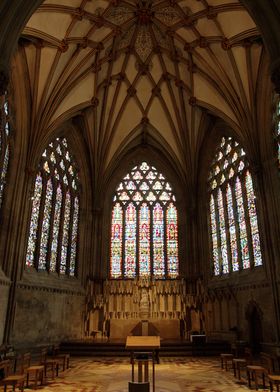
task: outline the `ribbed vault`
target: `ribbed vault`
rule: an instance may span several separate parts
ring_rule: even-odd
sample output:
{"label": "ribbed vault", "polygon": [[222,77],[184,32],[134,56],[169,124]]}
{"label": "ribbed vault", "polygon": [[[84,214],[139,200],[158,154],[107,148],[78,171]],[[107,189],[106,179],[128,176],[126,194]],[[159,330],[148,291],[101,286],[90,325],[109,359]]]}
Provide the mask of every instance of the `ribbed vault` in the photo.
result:
{"label": "ribbed vault", "polygon": [[257,28],[248,13],[238,0],[158,0],[152,1],[126,0],[47,0],[35,12],[23,30],[21,42],[23,47],[21,52],[28,72],[34,141],[39,138],[42,131],[52,131],[67,119],[83,113],[90,150],[99,169],[95,168],[100,176],[132,143],[147,143],[150,139],[161,148],[169,152],[180,165],[180,169],[186,177],[193,171],[205,130],[205,113],[210,113],[222,118],[238,133],[250,136],[256,126],[255,110],[257,82],[263,60],[263,48]]}

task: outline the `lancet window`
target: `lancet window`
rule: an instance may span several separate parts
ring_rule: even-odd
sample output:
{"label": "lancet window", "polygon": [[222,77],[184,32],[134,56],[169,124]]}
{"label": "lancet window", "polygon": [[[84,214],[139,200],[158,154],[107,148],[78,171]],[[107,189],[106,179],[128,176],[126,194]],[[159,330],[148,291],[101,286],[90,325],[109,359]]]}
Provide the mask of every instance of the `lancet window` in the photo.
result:
{"label": "lancet window", "polygon": [[255,267],[262,265],[262,259],[255,194],[252,177],[249,168],[249,164],[245,152],[238,142],[231,137],[223,137],[221,142],[216,151],[214,159],[212,163],[208,182],[210,199],[210,223],[213,273],[217,276],[244,269]]}
{"label": "lancet window", "polygon": [[73,276],[77,274],[77,246],[79,215],[79,180],[76,165],[74,159],[69,150],[66,138],[57,138],[48,145],[41,157],[37,174],[35,180],[32,201],[32,205],[26,259],[26,265],[35,267],[38,270],[45,270]]}
{"label": "lancet window", "polygon": [[7,93],[1,97],[1,113],[0,136],[0,171],[1,169],[0,178],[0,209],[2,204],[5,185],[6,183],[8,167],[9,162],[10,150],[10,133],[9,110],[9,105],[7,97]]}
{"label": "lancet window", "polygon": [[276,97],[276,102],[275,121],[275,134],[277,145],[278,163],[279,169],[280,167],[280,97],[278,94]]}
{"label": "lancet window", "polygon": [[140,165],[134,167],[131,172],[126,175],[118,186],[113,199],[111,234],[110,273],[111,278],[133,278],[137,276],[146,277],[152,276],[156,279],[171,278],[177,278],[179,273],[178,246],[178,214],[176,206],[176,200],[171,186],[164,176],[154,167],[143,161]]}

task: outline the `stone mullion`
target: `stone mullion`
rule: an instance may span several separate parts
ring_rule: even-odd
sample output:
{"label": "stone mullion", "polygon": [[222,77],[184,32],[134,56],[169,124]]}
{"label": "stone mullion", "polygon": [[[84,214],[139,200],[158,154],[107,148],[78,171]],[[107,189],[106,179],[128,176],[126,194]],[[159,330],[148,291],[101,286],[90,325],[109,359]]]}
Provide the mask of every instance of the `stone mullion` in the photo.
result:
{"label": "stone mullion", "polygon": [[237,205],[235,189],[236,182],[237,176],[236,178],[235,176],[230,185],[231,185],[232,197],[232,203],[234,216],[235,220],[236,237],[238,256],[239,266],[239,270],[243,269],[242,258],[241,244],[240,235],[240,228],[238,216]]}
{"label": "stone mullion", "polygon": [[60,273],[61,259],[62,242],[63,236],[63,229],[65,216],[65,208],[66,196],[67,190],[64,184],[63,184],[61,188],[62,192],[62,200],[61,209],[59,227],[60,225],[59,230],[57,245],[57,255],[56,266],[56,270],[58,274]]}
{"label": "stone mullion", "polygon": [[225,228],[227,244],[227,250],[228,262],[228,266],[229,272],[232,272],[233,268],[232,267],[232,256],[231,249],[230,232],[229,228],[228,211],[228,207],[226,195],[227,191],[227,183],[226,183],[222,191],[223,205],[224,210]]}
{"label": "stone mullion", "polygon": [[56,202],[57,190],[57,182],[53,180],[52,182],[53,188],[52,205],[50,221],[49,234],[47,250],[46,261],[46,267],[49,272],[50,270],[50,266],[51,250],[53,234],[54,224],[55,206]]}
{"label": "stone mullion", "polygon": [[[243,199],[243,203],[245,218],[246,227],[247,239],[249,253],[250,267],[251,268],[255,267],[254,266],[254,256],[252,240],[252,236],[250,219],[249,212],[248,203],[245,179],[246,181],[246,176],[245,176],[247,169],[244,169],[242,176],[240,179],[241,181],[242,195]],[[251,261],[252,259],[253,263]]]}
{"label": "stone mullion", "polygon": [[[40,209],[38,219],[37,234],[36,239],[36,243],[34,257],[34,267],[38,270],[40,253],[41,241],[42,229],[44,217],[44,211],[46,199],[46,194],[47,188],[48,178],[45,174],[42,174],[42,191],[41,196]],[[35,186],[34,189],[35,191]]]}
{"label": "stone mullion", "polygon": [[70,198],[71,202],[70,211],[70,216],[68,232],[68,244],[67,249],[66,268],[66,275],[70,275],[70,266],[71,248],[72,239],[73,229],[73,222],[74,214],[75,198],[75,194],[73,197],[73,195],[70,191]]}
{"label": "stone mullion", "polygon": [[[215,194],[214,192],[213,194],[214,202],[215,216],[216,224],[217,244],[218,251],[219,265],[219,275],[223,274],[222,273],[222,258],[221,245],[220,226],[220,221],[218,205],[218,192],[219,188],[216,188]],[[212,251],[213,249],[213,238],[212,240]]]}

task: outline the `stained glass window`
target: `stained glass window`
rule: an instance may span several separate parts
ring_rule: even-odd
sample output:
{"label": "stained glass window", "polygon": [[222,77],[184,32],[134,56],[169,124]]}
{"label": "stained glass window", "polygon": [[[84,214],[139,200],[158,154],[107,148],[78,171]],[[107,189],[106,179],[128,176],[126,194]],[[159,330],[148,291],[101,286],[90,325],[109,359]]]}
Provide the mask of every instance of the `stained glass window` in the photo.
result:
{"label": "stained glass window", "polygon": [[65,138],[57,138],[48,145],[44,151],[39,162],[38,171],[34,185],[29,230],[26,259],[26,266],[33,267],[39,270],[45,270],[61,274],[76,275],[77,253],[77,244],[79,217],[79,180],[76,165],[74,159],[69,150],[67,142]]}
{"label": "stained glass window", "polygon": [[223,137],[221,142],[216,151],[214,159],[212,163],[208,183],[209,187],[210,201],[209,209],[211,234],[212,258],[213,275],[219,275],[262,265],[262,260],[260,240],[258,225],[256,200],[252,178],[249,169],[249,164],[245,152],[240,145],[231,137]]}
{"label": "stained glass window", "polygon": [[280,95],[277,94],[275,97],[276,110],[275,111],[275,135],[277,144],[278,160],[278,165],[280,169]]}
{"label": "stained glass window", "polygon": [[178,218],[175,198],[170,184],[156,168],[145,161],[134,167],[131,172],[125,175],[123,179],[117,187],[113,200],[111,232],[110,273],[111,278],[132,278],[136,276],[152,276],[159,279],[166,278],[177,278],[179,274],[178,235]]}
{"label": "stained glass window", "polygon": [[0,98],[0,106],[1,104],[0,111],[0,209],[2,204],[5,185],[7,177],[8,166],[9,162],[10,150],[10,133],[9,110],[9,106],[7,94]]}
{"label": "stained glass window", "polygon": [[131,202],[126,209],[125,214],[125,255],[124,262],[125,276],[132,277],[136,276],[136,208]]}

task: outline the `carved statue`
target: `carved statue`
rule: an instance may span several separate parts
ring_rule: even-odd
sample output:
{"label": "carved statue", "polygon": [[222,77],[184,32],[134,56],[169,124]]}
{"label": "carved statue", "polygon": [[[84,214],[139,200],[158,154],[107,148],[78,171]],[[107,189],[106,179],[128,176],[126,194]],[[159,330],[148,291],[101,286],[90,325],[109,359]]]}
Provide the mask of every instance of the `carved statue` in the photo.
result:
{"label": "carved statue", "polygon": [[150,306],[148,292],[146,288],[143,288],[141,292],[141,297],[139,309],[140,310],[139,314],[141,319],[145,319],[149,318],[150,314]]}

